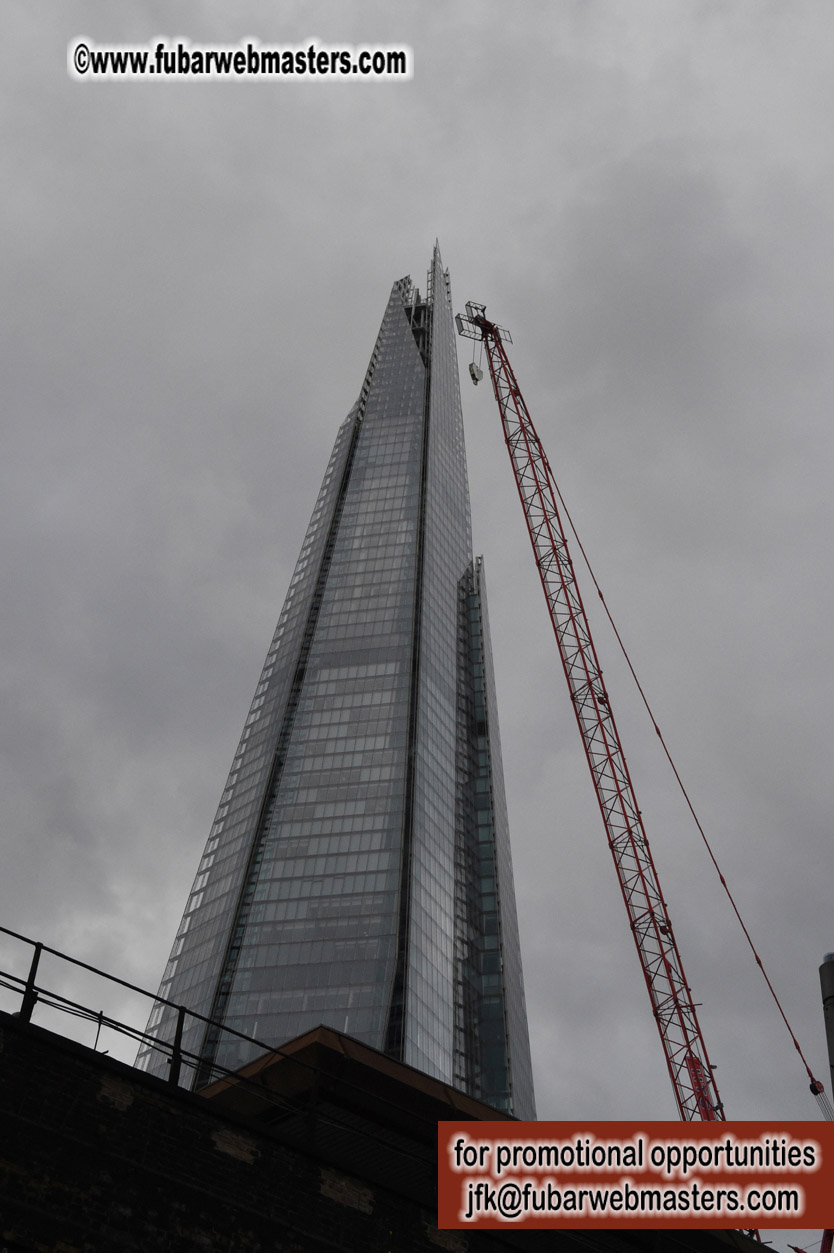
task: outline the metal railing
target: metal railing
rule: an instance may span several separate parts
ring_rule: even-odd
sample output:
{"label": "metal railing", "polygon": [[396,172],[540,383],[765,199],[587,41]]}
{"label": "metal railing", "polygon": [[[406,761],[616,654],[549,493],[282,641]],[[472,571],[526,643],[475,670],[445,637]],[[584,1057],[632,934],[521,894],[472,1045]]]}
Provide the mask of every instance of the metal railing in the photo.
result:
{"label": "metal railing", "polygon": [[[0,934],[27,946],[31,951],[27,975],[0,969],[0,987],[20,996],[19,1009],[12,1014],[21,1022],[31,1022],[36,1008],[41,1007],[88,1022],[97,1028],[93,1050],[97,1051],[101,1033],[105,1028],[136,1042],[139,1049],[148,1048],[165,1056],[170,1067],[166,1082],[180,1087],[183,1069],[205,1068],[205,1059],[181,1045],[187,1019],[194,1019],[253,1047],[252,1061],[265,1054],[279,1055],[314,1076],[320,1073],[316,1065],[281,1047],[266,1043],[207,1017],[42,943],[0,925]],[[138,995],[151,1003],[151,1008],[157,1005],[167,1006],[177,1012],[173,1039],[167,1040],[99,1009],[95,1009],[45,986],[40,980],[42,960],[45,954],[114,986]],[[211,1067],[209,1082],[232,1075],[239,1082],[257,1089],[261,1099],[289,1114],[299,1107],[262,1082],[260,1077],[245,1078],[235,1070],[215,1063]],[[434,1135],[437,1121],[420,1113],[412,1106],[399,1105],[388,1093],[385,1100],[390,1109],[397,1109],[412,1123],[422,1123]],[[344,1090],[356,1093],[362,1102],[367,1096],[367,1089],[341,1076],[338,1083]],[[391,1144],[370,1129],[361,1129],[352,1121],[353,1130],[374,1141]],[[399,1143],[396,1152],[422,1160]],[[331,1109],[324,1121],[340,1126]]]}
{"label": "metal railing", "polygon": [[[4,969],[0,970],[0,987],[20,994],[20,1007],[13,1015],[22,1022],[30,1022],[36,1007],[40,1006],[97,1024],[96,1040],[92,1048],[97,1049],[100,1035],[105,1028],[136,1042],[140,1049],[147,1048],[164,1054],[169,1064],[168,1083],[179,1085],[184,1065],[196,1068],[200,1060],[198,1056],[182,1048],[182,1037],[186,1016],[208,1023],[208,1019],[180,1005],[38,941],[22,935],[8,928],[0,926],[0,934],[27,946],[32,952],[26,977]],[[168,1006],[176,1012],[176,1023],[173,1040],[168,1041],[135,1025],[75,1000],[42,983],[39,978],[42,959],[45,954],[149,1001],[152,1008],[157,1005]],[[227,1028],[223,1029],[266,1052],[280,1052],[257,1040]],[[215,1066],[212,1078],[233,1072]]]}

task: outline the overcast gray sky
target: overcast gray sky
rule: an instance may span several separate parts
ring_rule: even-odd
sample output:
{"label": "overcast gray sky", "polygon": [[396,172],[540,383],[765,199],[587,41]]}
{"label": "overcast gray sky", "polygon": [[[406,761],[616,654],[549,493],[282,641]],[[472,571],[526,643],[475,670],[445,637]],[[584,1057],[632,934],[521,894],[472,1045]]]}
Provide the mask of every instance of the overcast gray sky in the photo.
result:
{"label": "overcast gray sky", "polygon": [[[421,286],[437,235],[458,306],[475,299],[514,334],[513,362],[565,496],[679,767],[813,1070],[829,1079],[816,967],[833,944],[831,813],[832,428],[834,12],[824,0],[585,0],[220,3],[56,3],[3,0],[0,255],[3,277],[2,601],[2,923],[151,989],[161,975],[338,426],[357,395],[392,281],[408,272]],[[674,1118],[674,1103],[548,622],[490,391],[463,380],[476,550],[485,553],[539,1112],[542,1118]],[[733,1119],[816,1118],[805,1075],[676,791],[603,622],[592,622],[652,846],[728,1114]],[[412,82],[76,83],[66,76],[66,43],[80,34],[99,42],[146,42],[162,35],[204,41],[406,43],[415,51]]]}

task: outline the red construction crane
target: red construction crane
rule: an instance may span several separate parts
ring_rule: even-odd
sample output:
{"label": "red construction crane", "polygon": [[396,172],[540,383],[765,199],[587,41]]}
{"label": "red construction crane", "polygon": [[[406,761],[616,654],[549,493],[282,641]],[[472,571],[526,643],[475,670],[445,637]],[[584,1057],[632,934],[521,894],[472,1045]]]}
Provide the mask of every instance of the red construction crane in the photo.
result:
{"label": "red construction crane", "polygon": [[[485,317],[485,306],[468,302],[465,317],[457,315],[458,333],[484,343],[507,445],[559,651],[586,754],[681,1118],[685,1120],[724,1120],[724,1113],[645,831],[580,594],[560,513],[554,477],[504,349],[511,336]],[[483,375],[474,363],[469,369],[475,382]]]}

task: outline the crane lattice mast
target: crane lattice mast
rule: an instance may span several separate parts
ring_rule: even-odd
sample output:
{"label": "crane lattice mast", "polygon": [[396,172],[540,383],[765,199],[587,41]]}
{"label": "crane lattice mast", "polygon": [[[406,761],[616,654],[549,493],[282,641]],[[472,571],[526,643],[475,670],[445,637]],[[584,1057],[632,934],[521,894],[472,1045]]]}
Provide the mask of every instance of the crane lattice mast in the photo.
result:
{"label": "crane lattice mast", "polygon": [[[484,343],[514,474],[573,705],[661,1041],[681,1118],[685,1120],[724,1120],[724,1112],[654,864],[578,586],[561,517],[554,477],[505,351],[505,342],[512,342],[510,335],[485,317],[485,306],[468,302],[465,315],[456,318],[459,333]],[[469,368],[476,383],[482,372],[474,364]]]}

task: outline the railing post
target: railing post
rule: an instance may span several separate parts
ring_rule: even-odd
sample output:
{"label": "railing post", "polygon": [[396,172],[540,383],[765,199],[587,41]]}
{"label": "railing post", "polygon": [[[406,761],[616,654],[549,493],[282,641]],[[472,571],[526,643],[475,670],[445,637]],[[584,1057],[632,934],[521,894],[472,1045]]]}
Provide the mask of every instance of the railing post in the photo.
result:
{"label": "railing post", "polygon": [[34,951],[26,986],[23,995],[20,1010],[18,1016],[23,1022],[29,1022],[38,999],[36,984],[36,977],[40,958],[43,946],[41,942],[35,942]]}
{"label": "railing post", "polygon": [[177,1010],[177,1019],[170,1063],[169,1083],[178,1086],[179,1082],[182,1060],[181,1048],[186,1008],[180,1005]]}

